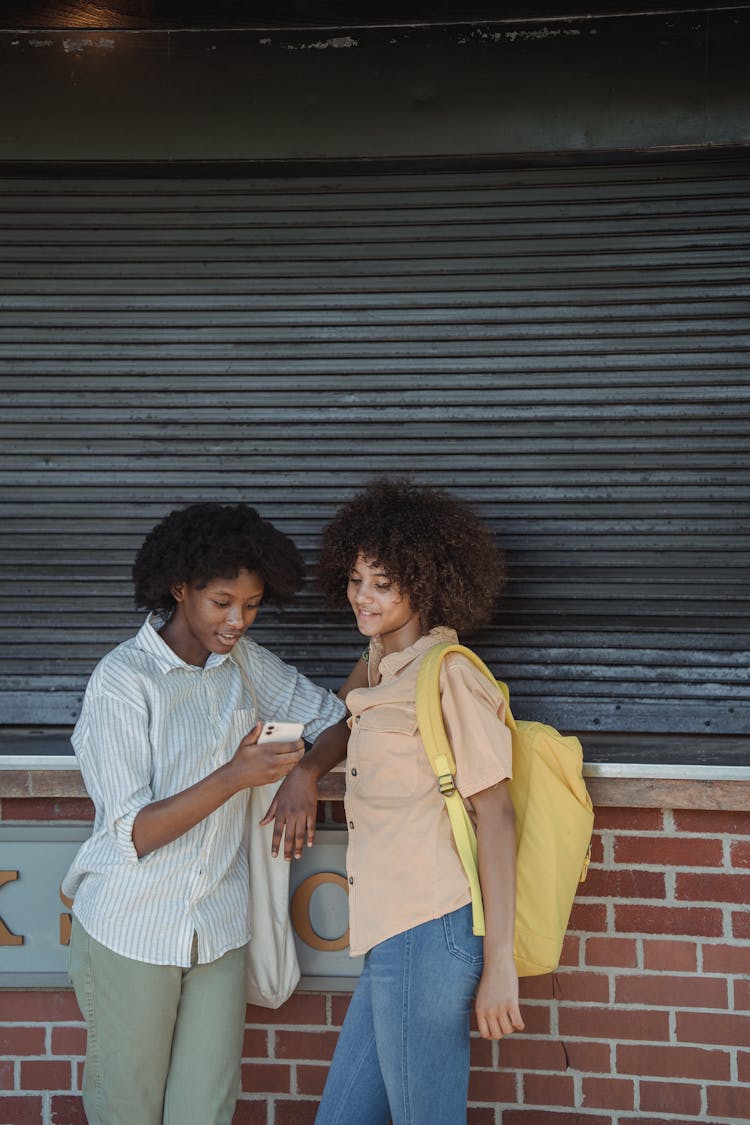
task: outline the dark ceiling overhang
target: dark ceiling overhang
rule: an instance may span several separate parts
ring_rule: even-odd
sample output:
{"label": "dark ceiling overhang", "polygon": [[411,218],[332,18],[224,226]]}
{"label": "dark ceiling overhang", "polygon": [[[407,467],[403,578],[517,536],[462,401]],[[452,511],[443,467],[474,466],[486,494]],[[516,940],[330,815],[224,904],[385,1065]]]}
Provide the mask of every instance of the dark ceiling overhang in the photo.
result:
{"label": "dark ceiling overhang", "polygon": [[405,0],[385,2],[381,0],[112,0],[88,3],[69,0],[6,0],[0,9],[0,29],[79,29],[94,28],[146,30],[164,28],[278,27],[282,28],[338,26],[468,23],[488,21],[530,21],[615,16],[631,14],[704,12],[714,10],[747,9],[750,4],[719,2],[693,4],[669,0],[628,3],[623,0],[509,0],[465,0]]}

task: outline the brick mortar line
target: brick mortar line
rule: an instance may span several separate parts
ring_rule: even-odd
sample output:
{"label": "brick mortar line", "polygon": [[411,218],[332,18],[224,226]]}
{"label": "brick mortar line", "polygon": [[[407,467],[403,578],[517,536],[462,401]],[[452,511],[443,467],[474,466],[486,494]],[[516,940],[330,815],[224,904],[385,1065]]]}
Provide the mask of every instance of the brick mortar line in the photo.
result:
{"label": "brick mortar line", "polygon": [[[725,1007],[662,1002],[646,1003],[635,1001],[625,1001],[555,997],[547,999],[521,997],[522,1006],[537,1009],[549,1008],[551,1015],[559,1006],[566,1009],[591,1006],[600,1009],[611,1007],[619,1011],[662,1011],[723,1016],[729,1014],[750,1019],[750,1009],[735,1008],[731,1002]],[[654,978],[662,980],[665,976],[684,980],[687,984],[694,980],[716,980],[731,983],[746,980],[746,974],[682,972],[677,971],[673,973],[662,970],[643,970],[636,968],[624,968],[614,971],[598,972],[594,969],[578,970],[589,974],[606,978],[613,984],[619,976],[626,979]],[[72,1051],[53,1051],[50,1041],[40,1053],[32,1052],[20,1056],[16,1054],[0,1054],[0,1060],[31,1059],[49,1058],[56,1059],[84,1057]],[[325,1025],[307,1025],[302,1028],[296,1026],[274,1025],[273,1027],[253,1028],[260,1031],[322,1034],[336,1031],[338,1027]],[[0,1028],[11,1030],[40,1028],[39,1024],[18,1023],[1,1021]],[[530,1033],[535,1037],[549,1033]],[[253,1055],[242,1057],[255,1058],[266,1057]]]}
{"label": "brick mortar line", "polygon": [[[700,1087],[700,1109],[701,1117],[707,1118],[708,1090],[707,1084],[702,1084]],[[731,1074],[731,1062],[730,1064],[730,1076]]]}
{"label": "brick mortar line", "polygon": [[614,860],[610,863],[591,863],[589,870],[594,871],[614,872],[641,871],[648,873],[712,875],[723,875],[730,874],[750,876],[750,868],[741,866],[735,867],[731,862],[712,865],[699,865],[630,862]]}
{"label": "brick mortar line", "polygon": [[[594,821],[594,836],[615,838],[619,837],[648,839],[660,841],[666,836],[677,839],[704,840],[727,839],[747,842],[750,838],[750,834],[746,832],[726,829],[722,830],[713,829],[700,831],[682,828],[649,829],[641,830],[635,827],[598,827]],[[714,812],[719,810],[704,810]]]}
{"label": "brick mortar line", "polygon": [[[519,1070],[515,1073],[523,1075],[547,1077],[557,1077],[568,1074],[578,1076],[582,1078],[592,1078],[603,1081],[618,1080],[636,1080],[642,1082],[657,1082],[690,1086],[718,1087],[732,1089],[738,1084],[741,1090],[746,1087],[750,1090],[750,1083],[735,1083],[730,1079],[711,1079],[686,1076],[668,1076],[621,1073],[605,1073],[597,1071],[587,1071],[570,1068],[564,1071],[558,1071],[547,1068],[539,1068],[532,1070]],[[472,1072],[492,1074],[496,1072],[491,1068],[472,1068]]]}
{"label": "brick mortar line", "polygon": [[[713,1118],[708,1122],[706,1116],[693,1116],[682,1113],[672,1114],[661,1111],[653,1111],[648,1119],[666,1123],[674,1121],[681,1122],[698,1122],[702,1125],[744,1125],[750,1118]],[[610,1111],[604,1110],[612,1113],[611,1125],[620,1125],[630,1119],[631,1122],[639,1120],[636,1110],[624,1110]]]}
{"label": "brick mortar line", "polygon": [[[616,905],[661,905],[666,903],[677,908],[688,908],[694,906],[709,906],[720,909],[725,907],[736,910],[746,908],[746,904],[742,901],[714,900],[706,900],[694,898],[669,900],[665,897],[652,897],[597,894],[577,897],[574,903],[573,910],[576,906],[609,904]],[[567,930],[566,934],[587,934],[591,936],[599,936],[599,931],[581,930]],[[617,931],[611,934],[604,932],[601,936],[623,936]],[[671,874],[663,870],[657,873],[667,875]],[[654,936],[674,937],[679,935],[658,935]],[[736,939],[740,941],[746,940],[750,945],[750,939]],[[750,872],[747,872],[748,878],[750,883]]]}
{"label": "brick mortar line", "polygon": [[[615,968],[606,969],[596,964],[587,964],[582,967],[576,967],[569,969],[571,973],[580,973],[592,976],[622,977],[675,978],[683,979],[687,982],[698,979],[733,981],[739,979],[744,981],[748,977],[746,973],[707,972],[703,973],[697,970],[685,970],[651,969],[638,966],[619,966]],[[531,998],[522,998],[524,1003],[532,1003]],[[566,1002],[562,998],[556,997],[553,1002]]]}
{"label": "brick mortar line", "polygon": [[[659,1005],[642,1005],[642,1003],[615,1003],[614,1007],[616,1011],[645,1011],[652,1012],[666,1011],[675,1015],[710,1016],[722,1016],[747,1017],[750,1021],[750,1011],[736,1011],[732,1008],[714,1008],[684,1007],[675,1003],[659,1003]],[[599,1010],[609,1010],[609,1006],[602,1002],[566,1000],[566,1009],[595,1007]],[[648,1042],[643,1039],[634,1039],[633,1043]],[[541,1036],[546,1039],[550,1036]]]}
{"label": "brick mortar line", "polygon": [[[634,1109],[615,1109],[594,1106],[576,1108],[572,1111],[583,1117],[594,1116],[604,1116],[611,1115],[612,1125],[627,1119],[638,1120],[638,1111]],[[701,1122],[701,1125],[706,1125],[706,1118],[682,1113],[666,1113],[662,1111],[653,1111],[649,1116],[651,1120],[666,1121],[680,1121]],[[470,1101],[469,1108],[484,1108],[496,1106],[499,1111],[527,1108],[523,1103],[493,1103]],[[726,1118],[711,1118],[710,1125],[744,1125],[750,1118]],[[570,1112],[571,1107],[565,1106],[558,1106],[553,1108]],[[540,1106],[533,1106],[528,1108],[536,1109]]]}
{"label": "brick mortar line", "polygon": [[[740,911],[746,908],[745,901],[722,898],[703,899],[694,897],[686,898],[676,898],[677,882],[680,873],[662,870],[643,872],[647,874],[659,874],[664,876],[664,894],[644,895],[609,895],[603,894],[587,895],[576,898],[573,906],[598,905],[609,903],[616,905],[667,905],[677,908],[700,907],[725,908]],[[586,933],[592,936],[599,936],[601,931],[590,931],[568,930],[568,934]],[[607,935],[606,931],[600,936],[621,936],[620,930]],[[728,878],[736,878],[735,872],[721,873]],[[747,872],[748,882],[750,887],[750,872]],[[669,937],[678,935],[657,935]],[[707,874],[699,871],[698,875]],[[748,939],[736,939],[740,941]]]}

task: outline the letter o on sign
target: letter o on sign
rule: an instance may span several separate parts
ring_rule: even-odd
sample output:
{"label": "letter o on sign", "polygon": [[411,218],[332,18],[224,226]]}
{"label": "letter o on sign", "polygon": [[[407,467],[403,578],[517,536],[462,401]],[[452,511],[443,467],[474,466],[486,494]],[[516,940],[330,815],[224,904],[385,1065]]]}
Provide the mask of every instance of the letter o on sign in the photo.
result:
{"label": "letter o on sign", "polygon": [[300,939],[313,949],[324,952],[333,952],[345,949],[349,942],[349,932],[348,927],[338,939],[326,939],[317,934],[310,921],[310,904],[313,895],[318,888],[326,884],[330,884],[343,890],[348,896],[348,887],[344,876],[334,872],[320,872],[305,879],[295,891],[290,904],[290,915],[293,926]]}

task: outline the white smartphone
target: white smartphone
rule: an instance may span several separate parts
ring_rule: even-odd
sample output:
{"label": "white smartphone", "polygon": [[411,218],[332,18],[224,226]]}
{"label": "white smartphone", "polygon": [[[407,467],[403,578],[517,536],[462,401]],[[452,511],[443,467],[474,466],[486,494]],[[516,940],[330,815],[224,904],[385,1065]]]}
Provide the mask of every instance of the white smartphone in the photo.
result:
{"label": "white smartphone", "polygon": [[301,738],[304,724],[293,722],[283,722],[271,721],[265,723],[258,739],[258,743],[280,742],[295,742]]}

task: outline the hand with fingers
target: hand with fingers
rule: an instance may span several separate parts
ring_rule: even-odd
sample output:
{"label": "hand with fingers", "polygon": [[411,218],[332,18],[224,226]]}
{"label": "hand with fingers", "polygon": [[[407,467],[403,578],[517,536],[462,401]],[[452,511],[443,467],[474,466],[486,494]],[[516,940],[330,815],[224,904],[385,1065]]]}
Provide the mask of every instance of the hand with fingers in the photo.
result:
{"label": "hand with fingers", "polygon": [[287,776],[301,760],[304,754],[304,744],[301,739],[294,742],[257,742],[263,726],[258,722],[253,729],[242,739],[229,765],[230,769],[236,774],[238,781],[238,788],[248,788],[270,783]]}
{"label": "hand with fingers", "polygon": [[517,1031],[524,1030],[524,1023],[520,1012],[518,994],[518,979],[512,955],[486,961],[475,1000],[475,1011],[478,1029],[481,1037],[487,1039],[500,1039]]}
{"label": "hand with fingers", "polygon": [[142,857],[180,837],[241,790],[276,781],[288,775],[302,759],[305,745],[300,741],[292,743],[257,743],[263,724],[257,723],[241,742],[230,760],[187,789],[145,806],[136,816],[133,826],[133,843],[138,855]]}
{"label": "hand with fingers", "polygon": [[275,821],[272,839],[272,856],[277,856],[284,836],[283,852],[285,861],[301,857],[305,845],[312,846],[315,833],[318,797],[318,781],[345,758],[349,734],[349,728],[344,718],[323,730],[316,738],[310,750],[281,784],[262,821],[263,825]]}
{"label": "hand with fingers", "polygon": [[284,836],[283,854],[286,861],[301,858],[304,846],[312,846],[315,833],[318,794],[317,781],[313,773],[300,766],[284,779],[261,822],[262,826],[275,820],[272,841],[272,856],[277,857]]}

